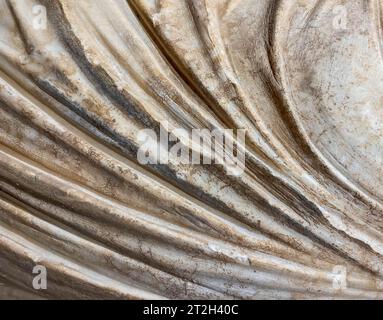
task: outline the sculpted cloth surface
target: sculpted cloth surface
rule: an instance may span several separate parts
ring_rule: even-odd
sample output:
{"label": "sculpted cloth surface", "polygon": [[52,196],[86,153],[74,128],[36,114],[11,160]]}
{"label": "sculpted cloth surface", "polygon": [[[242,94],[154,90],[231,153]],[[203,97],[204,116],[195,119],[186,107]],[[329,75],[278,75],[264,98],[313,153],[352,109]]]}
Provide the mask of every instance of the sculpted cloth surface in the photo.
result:
{"label": "sculpted cloth surface", "polygon": [[[136,298],[239,299],[383,298],[383,125],[382,2],[378,0],[341,1],[337,0],[99,0],[0,0],[0,296],[26,298]],[[139,131],[146,128],[159,132],[162,121],[168,122],[169,129],[246,129],[246,142],[241,147],[246,148],[246,169],[241,175],[229,175],[223,166],[204,164],[179,164],[170,159],[168,163],[143,165],[137,159]],[[37,264],[47,268],[47,290],[33,290],[33,269]]]}

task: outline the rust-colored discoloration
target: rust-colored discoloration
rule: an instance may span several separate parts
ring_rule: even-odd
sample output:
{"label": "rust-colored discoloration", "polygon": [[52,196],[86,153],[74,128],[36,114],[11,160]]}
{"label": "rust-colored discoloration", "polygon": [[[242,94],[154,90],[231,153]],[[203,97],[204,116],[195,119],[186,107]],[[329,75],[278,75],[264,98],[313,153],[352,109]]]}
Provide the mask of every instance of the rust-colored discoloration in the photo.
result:
{"label": "rust-colored discoloration", "polygon": [[[0,298],[112,298],[125,299],[186,298],[228,299],[383,298],[383,230],[382,153],[383,147],[381,1],[301,0],[221,0],[102,0],[0,0],[0,283]],[[189,132],[194,128],[246,129],[246,167],[243,175],[231,176],[219,165],[178,164],[172,157],[167,164],[144,165],[137,161],[138,132],[148,127],[158,133],[164,120],[170,128],[182,128]],[[46,290],[36,291],[31,287],[32,269],[38,263],[48,268],[49,284]],[[34,9],[37,5],[46,8],[46,27],[36,29]],[[346,270],[346,286],[334,286],[334,270],[340,266]],[[179,135],[180,144],[189,145],[190,141]]]}

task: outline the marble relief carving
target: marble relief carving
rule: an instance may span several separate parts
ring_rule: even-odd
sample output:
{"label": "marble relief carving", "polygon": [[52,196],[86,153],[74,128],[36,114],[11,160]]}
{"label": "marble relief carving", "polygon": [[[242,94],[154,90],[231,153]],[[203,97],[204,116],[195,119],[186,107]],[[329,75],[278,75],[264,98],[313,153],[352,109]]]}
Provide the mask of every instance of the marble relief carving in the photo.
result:
{"label": "marble relief carving", "polygon": [[0,298],[100,299],[383,299],[383,123],[382,0],[298,0],[0,0]]}

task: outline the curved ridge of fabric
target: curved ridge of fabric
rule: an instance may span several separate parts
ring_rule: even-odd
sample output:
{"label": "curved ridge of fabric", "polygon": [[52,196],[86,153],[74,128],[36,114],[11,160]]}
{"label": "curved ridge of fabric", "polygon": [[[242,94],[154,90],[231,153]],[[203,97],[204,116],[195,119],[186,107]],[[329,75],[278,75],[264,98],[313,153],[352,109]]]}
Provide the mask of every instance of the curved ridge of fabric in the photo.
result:
{"label": "curved ridge of fabric", "polygon": [[[245,0],[56,0],[0,0],[0,281],[6,288],[0,296],[36,298],[185,299],[383,299],[383,156],[383,133],[382,1],[304,0],[300,1],[278,0],[261,1]],[[190,133],[194,129],[246,129],[246,142],[235,147],[245,149],[246,169],[240,176],[228,175],[223,165],[180,164],[172,157],[167,164],[142,165],[136,158],[140,143],[137,133],[146,128],[159,133],[165,120],[169,133],[180,127]],[[31,287],[35,264],[43,264],[48,270],[48,289],[37,291]],[[36,5],[46,9],[47,26],[36,29],[33,25]],[[334,288],[334,270],[340,266],[347,271],[347,286]],[[178,140],[188,146],[190,139],[179,134]]]}

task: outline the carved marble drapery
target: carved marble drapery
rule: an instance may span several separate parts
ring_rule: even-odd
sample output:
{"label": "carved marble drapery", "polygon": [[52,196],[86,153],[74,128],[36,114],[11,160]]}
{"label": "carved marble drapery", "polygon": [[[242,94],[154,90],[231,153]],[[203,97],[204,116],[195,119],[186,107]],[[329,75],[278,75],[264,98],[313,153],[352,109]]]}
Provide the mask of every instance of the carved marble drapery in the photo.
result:
{"label": "carved marble drapery", "polygon": [[[244,299],[383,298],[383,157],[382,24],[382,1],[299,0],[104,0],[100,1],[82,0],[0,0],[0,283],[0,296],[56,298],[239,298]],[[246,129],[246,170],[241,176],[229,176],[222,167],[213,165],[142,165],[137,162],[137,134],[143,127],[158,130],[160,122],[165,120],[174,128],[219,128]],[[32,287],[32,269],[37,264],[46,266],[48,274],[48,289],[36,291]],[[33,8],[38,5],[46,7],[47,25],[36,29]],[[346,287],[334,288],[334,271],[339,266],[346,270]]]}

